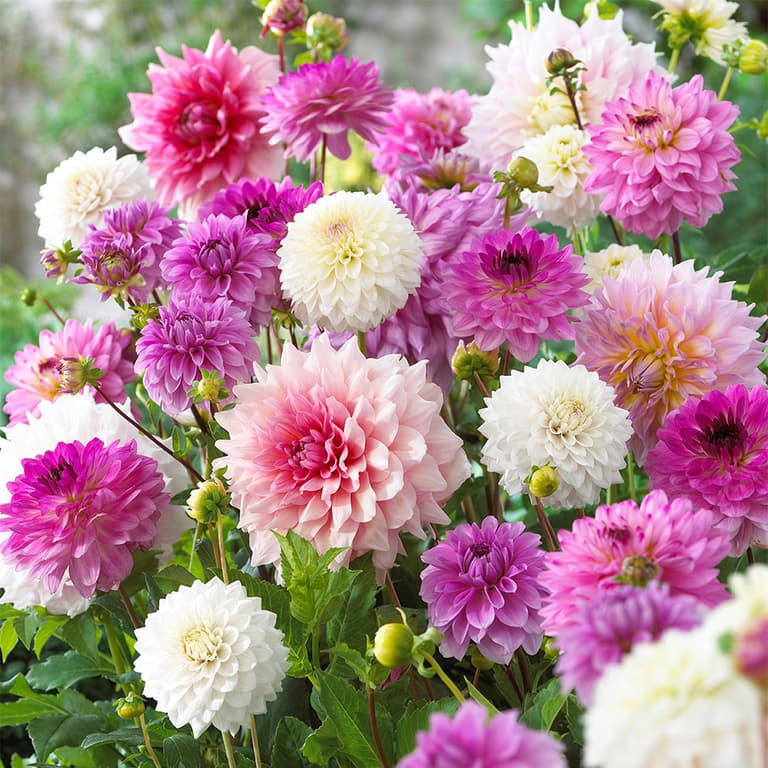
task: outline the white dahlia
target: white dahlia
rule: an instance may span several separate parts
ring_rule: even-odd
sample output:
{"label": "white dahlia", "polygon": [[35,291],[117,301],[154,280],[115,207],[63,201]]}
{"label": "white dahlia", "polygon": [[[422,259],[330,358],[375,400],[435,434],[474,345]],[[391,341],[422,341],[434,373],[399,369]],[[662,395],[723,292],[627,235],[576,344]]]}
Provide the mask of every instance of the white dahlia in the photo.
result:
{"label": "white dahlia", "polygon": [[487,439],[482,449],[483,461],[489,470],[500,474],[503,487],[511,494],[529,490],[525,481],[534,466],[550,466],[556,469],[560,483],[559,488],[543,501],[552,508],[575,508],[599,501],[600,490],[621,481],[620,471],[625,465],[626,443],[632,433],[627,411],[614,405],[614,390],[581,365],[569,367],[562,361],[543,361],[535,368],[528,367],[501,377],[500,386],[485,402],[487,407],[478,412],[483,421],[479,429]]}
{"label": "white dahlia", "polygon": [[421,242],[410,221],[384,194],[341,191],[318,200],[296,215],[287,228],[287,232],[278,251],[282,287],[298,318],[309,325],[317,325],[326,330],[359,332],[373,328],[402,308],[420,284]]}
{"label": "white dahlia", "polygon": [[585,767],[590,768],[647,768],[652,765],[672,768],[762,768],[761,723],[761,701],[758,689],[735,671],[731,662],[708,637],[697,630],[687,633],[670,629],[655,643],[639,643],[618,663],[608,667],[597,684],[592,705],[585,717]]}
{"label": "white dahlia", "polygon": [[733,598],[720,604],[705,617],[703,629],[716,638],[731,634],[739,634],[760,622],[768,619],[768,565],[759,563],[749,567],[746,572],[732,574],[729,579],[729,585]]}
{"label": "white dahlia", "polygon": [[603,286],[605,278],[617,279],[625,266],[639,259],[643,259],[648,264],[651,258],[638,246],[633,244],[624,246],[614,243],[606,248],[595,252],[587,252],[584,257],[584,272],[591,278],[591,282],[586,289],[592,294]]}
{"label": "white dahlia", "polygon": [[167,713],[174,726],[179,727],[189,724],[196,739],[210,726],[233,733],[249,723],[250,715],[266,712],[266,703],[275,699],[289,666],[288,651],[282,641],[282,632],[275,627],[276,614],[261,608],[261,598],[248,596],[239,581],[226,585],[217,577],[205,583],[197,581],[190,586],[183,586],[160,600],[157,611],[148,616],[144,627],[137,629],[135,669],[144,681],[146,695],[156,700],[158,710]]}
{"label": "white dahlia", "polygon": [[118,158],[116,148],[112,147],[105,151],[97,146],[85,153],[77,150],[73,156],[61,162],[47,177],[40,189],[40,198],[35,206],[35,213],[40,222],[38,233],[45,241],[46,247],[58,247],[70,239],[74,247],[79,247],[88,231],[89,223],[98,226],[102,221],[104,211],[138,199],[152,197],[152,190],[147,172],[135,155],[131,154]]}

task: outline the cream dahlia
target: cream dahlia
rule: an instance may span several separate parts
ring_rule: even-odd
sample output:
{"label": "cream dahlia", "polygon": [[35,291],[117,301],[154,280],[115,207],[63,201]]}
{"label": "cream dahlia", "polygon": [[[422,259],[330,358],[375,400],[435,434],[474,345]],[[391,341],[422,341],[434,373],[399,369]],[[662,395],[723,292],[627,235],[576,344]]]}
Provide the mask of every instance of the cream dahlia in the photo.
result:
{"label": "cream dahlia", "polygon": [[625,265],[637,259],[648,261],[649,256],[638,245],[621,245],[613,243],[602,250],[594,252],[587,252],[584,256],[583,268],[587,276],[591,278],[591,283],[585,288],[594,295],[598,288],[602,288],[605,278],[617,279]]}

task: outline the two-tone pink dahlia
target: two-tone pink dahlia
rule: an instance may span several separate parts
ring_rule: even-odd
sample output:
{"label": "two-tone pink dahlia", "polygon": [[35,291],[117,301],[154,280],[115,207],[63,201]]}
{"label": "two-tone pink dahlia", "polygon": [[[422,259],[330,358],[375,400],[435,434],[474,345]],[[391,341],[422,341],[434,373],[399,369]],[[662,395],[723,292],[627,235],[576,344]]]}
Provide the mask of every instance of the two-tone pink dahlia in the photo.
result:
{"label": "two-tone pink dahlia", "polygon": [[421,575],[422,584],[420,594],[427,606],[430,624],[444,634],[439,650],[443,656],[463,659],[471,641],[485,657],[497,663],[508,664],[516,650],[521,647],[529,654],[534,654],[540,646],[543,634],[538,613],[544,593],[539,582],[544,552],[539,547],[541,541],[538,535],[524,532],[524,523],[500,523],[493,517],[486,517],[481,524],[462,524],[449,531],[444,539],[422,555],[422,560],[428,564]]}
{"label": "two-tone pink dahlia", "polygon": [[615,389],[617,404],[629,411],[635,433],[629,444],[639,463],[644,464],[647,453],[657,442],[659,429],[664,425],[668,414],[690,397],[699,398],[710,391],[741,383],[749,387],[764,383],[764,378],[758,368],[764,357],[764,346],[757,338],[762,318],[750,316],[751,307],[731,298],[732,283],[720,282],[720,272],[710,276],[707,268],[696,271],[691,260],[674,266],[670,257],[655,251],[647,260],[636,260],[626,265],[617,279],[606,278],[576,327],[576,349],[579,361]]}
{"label": "two-tone pink dahlia", "polygon": [[525,363],[537,354],[541,339],[557,340],[573,338],[573,332],[566,313],[587,303],[590,296],[581,288],[589,282],[582,270],[582,259],[574,254],[571,246],[560,248],[555,235],[544,236],[535,230],[526,228],[519,232],[504,230],[486,235],[447,265],[444,290],[446,298],[452,307],[454,332],[457,337],[473,336],[479,349],[492,350],[506,342],[511,353]]}
{"label": "two-tone pink dahlia", "polygon": [[[113,321],[108,321],[97,329],[90,319],[84,325],[74,319],[68,319],[61,331],[41,330],[38,345],[28,344],[15,353],[15,362],[5,371],[5,379],[14,389],[8,393],[3,410],[8,414],[11,425],[28,421],[29,417],[39,415],[39,405],[42,400],[52,400],[62,394],[63,381],[58,367],[65,358],[83,358],[92,360],[95,367],[103,371],[98,385],[111,400],[122,402],[126,397],[126,385],[135,379],[132,357],[130,351],[131,338],[130,333],[119,330]],[[102,395],[96,392],[96,402],[104,402]],[[93,388],[86,385],[85,390],[93,392]]]}
{"label": "two-tone pink dahlia", "polygon": [[180,204],[183,218],[191,218],[195,210],[218,190],[241,177],[279,176],[285,164],[280,147],[271,147],[260,131],[265,112],[262,99],[265,88],[277,81],[279,75],[278,58],[249,45],[239,53],[215,31],[205,52],[182,46],[182,59],[156,49],[162,66],[151,64],[147,73],[152,85],[152,93],[130,93],[129,98],[134,121],[119,130],[122,140],[133,149],[145,152],[145,162],[160,201],[165,204]]}
{"label": "two-tone pink dahlia", "polygon": [[645,82],[630,89],[628,96],[606,104],[601,123],[588,128],[592,140],[583,149],[595,169],[584,184],[586,192],[605,195],[600,207],[603,212],[613,216],[629,231],[656,238],[663,233],[674,234],[685,220],[696,227],[703,227],[712,215],[723,210],[722,194],[735,190],[733,167],[742,156],[728,130],[738,114],[738,108],[729,102],[719,101],[715,92],[704,89],[701,74],[674,88],[666,78],[651,70]]}
{"label": "two-tone pink dahlia", "polygon": [[689,497],[696,506],[709,507],[719,520],[718,524],[731,532],[731,555],[740,556],[750,545],[768,546],[768,395],[768,390],[763,386],[757,386],[750,390],[742,384],[736,384],[723,391],[710,391],[699,400],[691,398],[670,415],[659,434],[659,441],[649,454],[645,465],[651,487],[663,489],[670,498]]}
{"label": "two-tone pink dahlia", "polygon": [[259,350],[254,341],[254,331],[241,311],[226,298],[204,301],[197,295],[183,296],[171,296],[168,306],[160,307],[158,319],[150,319],[142,330],[136,345],[137,358],[135,366],[136,373],[143,374],[144,385],[152,399],[161,404],[170,415],[175,416],[190,406],[192,402],[188,394],[194,383],[202,378],[202,371],[216,371],[223,379],[228,390],[236,383],[250,380],[253,362],[259,359]]}
{"label": "two-tone pink dahlia", "polygon": [[280,78],[279,82],[268,89],[263,98],[263,105],[267,113],[261,132],[269,135],[269,143],[275,145],[286,144],[288,155],[305,162],[325,140],[328,152],[341,159],[347,159],[351,153],[347,132],[352,130],[368,141],[376,143],[376,133],[386,127],[385,116],[392,102],[392,93],[379,81],[379,70],[374,62],[364,63],[338,55],[330,61],[306,64]]}
{"label": "two-tone pink dahlia", "polygon": [[392,355],[377,359],[365,358],[352,338],[336,351],[325,333],[315,340],[309,352],[285,344],[280,366],[256,367],[256,382],[235,387],[235,407],[215,415],[231,437],[216,444],[224,454],[217,464],[225,466],[234,504],[240,511],[240,527],[248,532],[255,565],[279,561],[279,545],[274,533],[292,530],[312,543],[320,553],[337,546],[348,547],[342,558],[345,562],[370,551],[380,576],[394,564],[397,554],[404,551],[399,537],[403,531],[425,539],[424,528],[449,522],[441,506],[470,474],[460,439],[449,429],[440,416],[443,398],[439,388],[426,380],[424,362],[410,367],[402,358]]}
{"label": "two-tone pink dahlia", "polygon": [[668,584],[671,595],[688,594],[706,606],[712,606],[727,598],[726,586],[718,581],[717,566],[730,550],[727,532],[714,526],[715,516],[707,509],[698,509],[687,498],[669,500],[661,490],[649,492],[639,506],[631,500],[598,507],[594,518],[581,518],[574,521],[572,531],[559,531],[561,551],[546,553],[540,581],[549,594],[541,611],[544,629],[549,634],[558,635],[576,622],[582,603],[593,599],[600,591],[616,589],[623,581],[640,586],[656,580]]}

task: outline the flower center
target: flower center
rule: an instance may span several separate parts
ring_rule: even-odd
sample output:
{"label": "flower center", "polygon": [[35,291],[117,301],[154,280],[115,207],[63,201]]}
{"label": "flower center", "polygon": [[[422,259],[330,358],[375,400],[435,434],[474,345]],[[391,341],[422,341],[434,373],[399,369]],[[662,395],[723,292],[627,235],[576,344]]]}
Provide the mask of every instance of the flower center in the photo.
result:
{"label": "flower center", "polygon": [[490,553],[491,549],[489,544],[484,542],[471,547],[472,554],[474,558],[480,558],[484,557]]}
{"label": "flower center", "polygon": [[665,147],[670,144],[673,138],[673,132],[666,126],[663,115],[654,106],[636,114],[628,117],[634,139],[642,146],[649,151],[654,151]]}
{"label": "flower center", "polygon": [[703,430],[703,437],[702,442],[704,450],[711,456],[729,462],[738,461],[744,449],[744,435],[742,427],[731,414],[716,417],[711,424]]}
{"label": "flower center", "polygon": [[589,411],[584,402],[576,399],[567,399],[558,401],[550,408],[549,415],[550,419],[548,426],[551,433],[558,436],[567,437],[574,433],[578,433],[589,420]]}
{"label": "flower center", "polygon": [[364,250],[361,246],[360,240],[347,220],[342,219],[332,222],[326,229],[326,236],[331,242],[332,249],[337,261],[345,264],[353,260],[362,258],[364,254]]}
{"label": "flower center", "polygon": [[212,276],[217,277],[222,275],[229,274],[232,269],[232,261],[230,257],[229,251],[226,246],[220,239],[215,238],[206,242],[199,251],[199,259],[205,270]]}
{"label": "flower center", "polygon": [[504,290],[520,288],[529,282],[536,268],[536,259],[526,250],[510,246],[493,253],[491,260],[491,267],[496,276],[502,278]]}
{"label": "flower center", "polygon": [[176,135],[189,144],[198,144],[217,135],[219,128],[217,117],[217,111],[215,105],[204,102],[193,102],[185,106],[178,118],[176,128]]}
{"label": "flower center", "polygon": [[659,571],[657,564],[647,557],[638,555],[625,558],[622,564],[621,573],[623,580],[635,586],[645,586],[656,577]]}
{"label": "flower center", "polygon": [[666,374],[666,367],[662,359],[663,351],[658,349],[655,353],[647,353],[635,359],[629,371],[628,380],[628,389],[631,394],[647,391],[654,391],[660,388],[664,383]]}
{"label": "flower center", "polygon": [[222,644],[222,629],[218,627],[210,629],[202,625],[193,628],[185,633],[182,638],[183,652],[191,662],[202,663],[216,660],[220,648]]}

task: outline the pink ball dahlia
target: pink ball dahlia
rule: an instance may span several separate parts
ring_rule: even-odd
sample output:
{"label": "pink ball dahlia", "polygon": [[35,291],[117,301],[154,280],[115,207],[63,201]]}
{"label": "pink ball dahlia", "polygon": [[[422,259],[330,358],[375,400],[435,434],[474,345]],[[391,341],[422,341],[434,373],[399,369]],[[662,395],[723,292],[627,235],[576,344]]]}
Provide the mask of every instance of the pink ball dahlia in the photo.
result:
{"label": "pink ball dahlia", "polygon": [[657,442],[659,429],[664,425],[668,414],[690,397],[699,398],[710,391],[741,382],[749,387],[764,383],[764,378],[758,368],[764,357],[764,346],[757,338],[762,319],[749,314],[751,307],[730,298],[732,283],[720,282],[720,272],[709,277],[707,268],[696,271],[691,260],[675,265],[668,256],[655,251],[648,260],[637,260],[627,265],[616,279],[606,278],[576,327],[576,349],[579,361],[616,390],[616,403],[629,411],[635,433],[629,444],[639,463],[644,464],[647,453]]}
{"label": "pink ball dahlia", "polygon": [[113,590],[133,570],[132,553],[137,548],[149,549],[156,536],[158,517],[170,499],[164,492],[164,479],[155,461],[138,453],[135,440],[125,444],[115,441],[107,446],[99,437],[86,442],[58,443],[55,449],[24,461],[22,474],[6,485],[11,501],[0,505],[0,532],[10,532],[1,545],[2,554],[18,567],[43,580],[47,589],[55,593],[67,574],[82,597],[89,597],[97,590]]}
{"label": "pink ball dahlia", "polygon": [[728,101],[718,101],[716,93],[703,88],[703,77],[699,75],[675,88],[662,76],[651,70],[644,84],[631,88],[628,96],[606,104],[601,124],[589,127],[591,142],[584,146],[584,152],[595,168],[583,187],[587,192],[606,195],[599,209],[613,216],[629,231],[656,238],[663,233],[675,233],[685,221],[702,228],[714,213],[723,211],[722,194],[735,190],[733,167],[742,157],[729,130],[738,113],[738,108]]}
{"label": "pink ball dahlia", "polygon": [[573,339],[573,331],[566,314],[568,310],[579,308],[589,301],[589,295],[581,289],[589,282],[582,269],[582,259],[574,254],[571,245],[560,249],[555,235],[544,236],[531,228],[519,231],[505,230],[488,234],[447,265],[444,294],[453,308],[454,333],[458,337],[473,336],[479,349],[492,350],[506,342],[512,354],[523,362],[529,361],[537,354],[541,339]]}
{"label": "pink ball dahlia", "polygon": [[273,145],[286,144],[288,155],[302,162],[307,160],[325,139],[328,151],[340,159],[347,159],[351,153],[347,132],[352,129],[365,139],[375,143],[377,133],[386,127],[385,115],[392,102],[392,94],[380,83],[378,67],[372,61],[366,64],[337,55],[331,61],[303,65],[297,70],[284,75],[277,84],[268,89],[263,98],[263,105],[267,112],[262,131]]}
{"label": "pink ball dahlia", "polygon": [[[5,379],[14,389],[9,392],[3,409],[8,414],[11,426],[20,422],[27,423],[30,416],[38,416],[40,400],[52,400],[62,394],[62,381],[58,366],[64,358],[86,358],[94,361],[94,366],[102,371],[100,386],[108,397],[114,401],[122,402],[127,396],[126,385],[135,379],[130,349],[131,341],[130,333],[118,330],[113,321],[108,321],[97,329],[90,319],[84,325],[74,319],[68,319],[61,331],[41,330],[38,346],[27,344],[22,350],[15,352],[15,362],[5,371]],[[96,402],[104,402],[103,395],[95,393]],[[93,387],[87,386],[85,390],[93,392]]]}
{"label": "pink ball dahlia", "polygon": [[470,474],[460,439],[451,432],[440,416],[443,399],[439,388],[425,380],[425,362],[410,367],[402,358],[393,355],[374,360],[364,357],[353,338],[335,351],[325,333],[315,340],[309,353],[285,344],[280,365],[256,369],[257,382],[235,387],[235,407],[215,415],[231,438],[216,443],[224,454],[218,464],[226,467],[234,504],[240,511],[240,527],[249,533],[254,565],[279,561],[279,544],[272,532],[292,530],[312,543],[320,553],[337,546],[350,548],[343,555],[344,562],[370,551],[381,578],[403,549],[399,536],[404,531],[424,539],[424,528],[449,522],[441,506]]}
{"label": "pink ball dahlia", "polygon": [[768,546],[768,390],[762,385],[750,390],[741,383],[722,391],[710,391],[699,400],[691,398],[670,415],[659,434],[659,441],[649,454],[645,465],[651,487],[663,489],[670,498],[687,497],[697,506],[711,508],[719,524],[731,533],[731,555],[739,556],[751,545]]}
{"label": "pink ball dahlia", "polygon": [[616,589],[624,582],[643,585],[655,580],[668,584],[672,595],[687,594],[706,606],[713,606],[728,597],[725,585],[718,581],[717,566],[729,551],[728,533],[713,526],[714,516],[706,509],[698,509],[686,498],[669,501],[663,492],[657,490],[648,494],[639,506],[631,500],[598,507],[594,518],[575,519],[572,530],[558,532],[562,551],[546,553],[540,582],[550,592],[541,611],[545,633],[558,635],[577,621],[581,605],[602,591]]}
{"label": "pink ball dahlia", "polygon": [[421,559],[428,564],[422,573],[421,596],[427,605],[430,624],[444,634],[439,650],[443,656],[462,659],[472,641],[485,657],[497,663],[508,664],[519,647],[534,655],[540,646],[543,634],[538,613],[544,593],[538,581],[543,567],[543,552],[540,548],[540,536],[525,532],[523,523],[498,523],[494,517],[486,517],[481,525],[463,524],[448,532],[446,538],[424,553]]}
{"label": "pink ball dahlia", "polygon": [[254,332],[241,311],[226,298],[218,298],[213,301],[203,301],[198,295],[171,297],[168,306],[160,307],[158,318],[149,320],[136,344],[137,357],[135,371],[144,375],[144,384],[151,398],[162,405],[170,415],[175,416],[190,406],[192,402],[188,394],[194,383],[202,378],[202,371],[216,371],[223,379],[228,390],[236,383],[250,380],[253,362],[259,359],[259,351],[253,339]]}
{"label": "pink ball dahlia", "polygon": [[215,31],[205,52],[182,46],[182,59],[156,49],[162,66],[151,64],[148,71],[153,90],[151,94],[131,93],[129,97],[134,121],[119,130],[121,138],[129,147],[146,153],[145,162],[161,204],[180,204],[184,218],[190,218],[199,205],[212,197],[216,191],[243,176],[276,178],[283,171],[284,161],[280,148],[270,146],[259,130],[265,115],[262,96],[266,87],[276,82],[279,76],[278,58],[251,46],[238,52]]}
{"label": "pink ball dahlia", "polygon": [[416,733],[416,749],[399,762],[395,768],[491,768],[567,768],[563,755],[564,746],[547,733],[530,729],[518,721],[515,709],[501,712],[489,718],[487,711],[479,704],[473,701],[465,701],[453,717],[440,713],[430,715],[429,730]]}

